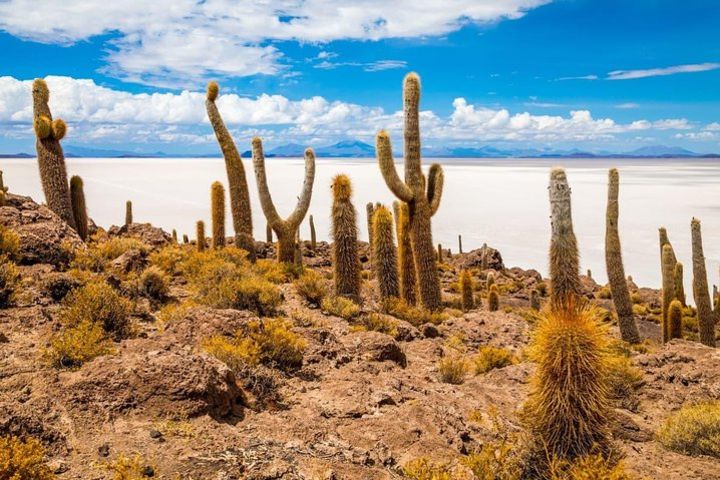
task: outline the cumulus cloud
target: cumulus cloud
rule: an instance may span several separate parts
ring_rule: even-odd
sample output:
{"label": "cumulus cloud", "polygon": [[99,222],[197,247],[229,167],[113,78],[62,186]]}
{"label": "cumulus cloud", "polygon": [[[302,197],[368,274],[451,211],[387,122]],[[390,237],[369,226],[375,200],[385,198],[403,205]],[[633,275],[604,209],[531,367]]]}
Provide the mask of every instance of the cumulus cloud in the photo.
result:
{"label": "cumulus cloud", "polygon": [[252,0],[240,2],[233,0],[127,0],[120,1],[92,0],[59,1],[55,0],[7,0],[0,3],[0,29],[21,38],[52,44],[70,44],[104,34],[115,35],[109,46],[107,71],[127,80],[161,86],[184,86],[205,76],[272,74],[282,69],[281,54],[271,43],[275,41],[293,41],[321,43],[337,40],[364,40],[443,35],[456,30],[469,23],[484,23],[519,18],[527,11],[552,0],[450,0],[443,2],[432,0],[398,0],[392,3],[381,0]]}
{"label": "cumulus cloud", "polygon": [[[183,91],[179,93],[133,93],[115,90],[98,85],[92,80],[50,76],[47,80],[51,93],[50,103],[54,114],[66,120],[71,128],[69,137],[75,142],[107,142],[213,144],[214,138],[207,124],[204,92]],[[222,93],[217,102],[226,122],[237,135],[247,137],[257,134],[286,141],[320,139],[359,138],[370,142],[379,129],[388,129],[396,138],[400,137],[403,120],[401,111],[387,112],[382,108],[326,99],[322,95],[293,101],[282,95],[263,94],[252,98]],[[442,117],[431,111],[420,112],[424,138],[442,141],[577,141],[611,138],[618,135],[643,131],[685,131],[693,128],[686,119],[637,120],[630,123],[619,123],[610,118],[594,118],[589,110],[574,110],[567,115],[539,115],[528,112],[512,113],[504,108],[493,108],[472,104],[463,98],[455,98],[451,115]],[[0,123],[4,136],[32,137],[31,81],[0,76]],[[708,131],[720,129],[720,125],[710,124],[704,128]]]}

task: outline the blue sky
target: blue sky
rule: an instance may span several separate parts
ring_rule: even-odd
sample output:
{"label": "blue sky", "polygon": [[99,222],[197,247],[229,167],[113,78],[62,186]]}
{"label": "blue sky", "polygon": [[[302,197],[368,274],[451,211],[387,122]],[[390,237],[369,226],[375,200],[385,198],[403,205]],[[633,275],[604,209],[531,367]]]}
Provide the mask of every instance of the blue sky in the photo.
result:
{"label": "blue sky", "polygon": [[29,86],[34,77],[48,77],[53,111],[71,125],[66,144],[144,152],[203,153],[218,150],[204,114],[204,86],[209,79],[218,79],[223,90],[218,105],[242,149],[256,133],[272,145],[294,142],[318,146],[345,139],[358,139],[372,143],[375,132],[383,127],[400,134],[401,80],[408,71],[418,71],[423,81],[422,123],[425,144],[623,151],[648,145],[676,145],[700,152],[720,152],[720,40],[715,31],[720,21],[720,6],[708,0],[521,0],[385,1],[315,0],[297,1],[157,0],[149,7],[145,1],[51,0],[10,0],[0,3],[0,152],[33,151]]}

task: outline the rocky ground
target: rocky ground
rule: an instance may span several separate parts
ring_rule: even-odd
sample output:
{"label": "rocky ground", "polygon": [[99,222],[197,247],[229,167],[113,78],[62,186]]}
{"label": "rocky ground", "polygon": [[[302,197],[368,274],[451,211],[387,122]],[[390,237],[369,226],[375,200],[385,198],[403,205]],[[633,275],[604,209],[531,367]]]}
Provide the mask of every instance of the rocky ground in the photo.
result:
{"label": "rocky ground", "polygon": [[[104,465],[121,455],[138,455],[148,477],[175,479],[401,479],[401,465],[418,457],[448,461],[473,451],[497,435],[490,419],[494,414],[508,431],[519,431],[518,410],[526,396],[533,364],[522,359],[532,331],[533,314],[529,307],[529,291],[544,282],[536,271],[505,267],[498,251],[490,249],[446,256],[440,270],[449,306],[458,300],[453,287],[461,268],[474,268],[480,297],[484,278],[492,269],[502,292],[499,311],[489,312],[485,304],[464,314],[449,308],[441,325],[412,325],[397,319],[394,335],[356,329],[352,322],[307,305],[291,283],[280,284],[284,297],[281,314],[293,321],[293,331],[307,341],[302,367],[289,374],[267,368],[263,380],[272,384],[273,395],[261,402],[251,394],[235,372],[200,348],[203,339],[232,333],[258,317],[248,311],[214,309],[206,306],[189,307],[167,323],[156,320],[161,305],[137,300],[133,316],[137,329],[133,337],[117,343],[115,355],[101,356],[74,370],[55,369],[42,360],[42,351],[60,327],[57,317],[62,306],[44,286],[52,275],[62,275],[74,249],[83,248],[82,242],[47,209],[24,197],[10,195],[8,206],[0,207],[0,222],[20,234],[19,262],[23,286],[14,306],[0,311],[0,433],[38,437],[46,447],[49,460],[59,479],[112,479]],[[667,416],[686,403],[720,398],[720,353],[690,340],[675,340],[664,346],[658,343],[660,329],[649,314],[639,322],[643,336],[650,339],[642,353],[632,352],[632,363],[642,371],[642,380],[630,399],[618,404],[613,432],[630,470],[647,479],[720,479],[720,461],[707,457],[692,457],[669,452],[654,440],[654,432]],[[506,348],[521,361],[477,376],[471,371],[461,385],[441,382],[438,361],[449,355],[471,355],[486,344]],[[149,225],[110,228],[110,236],[134,236],[156,249],[172,241],[169,235]],[[329,268],[329,246],[321,242],[314,253],[305,245],[305,264],[322,272]],[[142,270],[148,258],[130,253],[112,262],[119,271]],[[172,278],[170,302],[191,296],[182,278]],[[657,291],[639,289],[642,305],[650,311],[659,307]],[[583,278],[589,296],[596,297],[601,287],[587,277]],[[373,303],[374,280],[364,282],[369,306]],[[259,256],[272,256],[273,246],[258,242]],[[597,300],[599,305],[610,308],[609,301]]]}

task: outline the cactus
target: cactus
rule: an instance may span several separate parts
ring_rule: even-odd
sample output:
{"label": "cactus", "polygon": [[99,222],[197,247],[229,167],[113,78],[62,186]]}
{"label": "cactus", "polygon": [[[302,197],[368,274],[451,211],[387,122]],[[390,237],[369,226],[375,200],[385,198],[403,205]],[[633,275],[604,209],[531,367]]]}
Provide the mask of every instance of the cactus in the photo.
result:
{"label": "cactus", "polygon": [[668,237],[666,227],[659,227],[659,241],[661,253],[661,262],[662,260],[662,252],[663,246],[667,244],[671,246],[672,260],[673,266],[677,261],[677,260],[673,249]]}
{"label": "cactus", "polygon": [[437,259],[438,263],[442,263],[443,262],[443,258],[442,245],[439,243],[437,247]]}
{"label": "cactus", "polygon": [[716,323],[720,318],[720,295],[718,291],[718,287],[715,285],[713,285],[713,312],[715,313],[716,317]]}
{"label": "cactus", "polygon": [[394,163],[390,138],[384,130],[377,135],[376,153],[381,172],[388,187],[398,199],[409,204],[409,228],[413,255],[417,277],[418,292],[422,305],[429,310],[437,310],[441,305],[440,285],[432,239],[431,218],[437,211],[440,204],[444,179],[442,167],[438,164],[432,164],[426,180],[421,167],[419,120],[420,78],[414,73],[409,73],[404,80],[404,147],[405,181],[400,180]]}
{"label": "cactus", "polygon": [[684,289],[684,277],[683,264],[680,262],[676,262],[674,269],[674,282],[675,288],[674,295],[677,300],[679,300],[683,307],[687,306],[686,305],[686,297]]}
{"label": "cactus", "polygon": [[83,241],[86,241],[88,234],[88,221],[87,212],[82,179],[78,176],[73,176],[70,181],[70,189],[72,210],[77,232],[80,237]]}
{"label": "cactus", "polygon": [[189,238],[187,234],[183,234],[183,242],[184,244],[188,244],[189,242]]}
{"label": "cactus", "polygon": [[691,237],[693,269],[693,291],[697,312],[700,342],[711,347],[715,347],[715,338],[714,317],[710,303],[709,292],[704,254],[703,251],[700,220],[693,218],[691,224]]}
{"label": "cactus", "polygon": [[380,206],[374,210],[372,230],[373,234],[373,261],[381,299],[384,300],[392,297],[399,298],[400,290],[398,275],[398,271],[397,252],[394,240],[393,227],[393,219],[389,210],[384,206]]}
{"label": "cactus", "polygon": [[582,289],[579,274],[579,257],[577,243],[573,228],[571,210],[571,192],[564,169],[560,168],[553,168],[550,175],[549,193],[551,208],[551,227],[552,231],[550,251],[550,265],[551,287],[550,304],[552,309],[556,310],[570,307],[578,304]]}
{"label": "cactus", "polygon": [[205,227],[204,222],[201,220],[197,222],[196,227],[197,246],[197,251],[201,252],[205,250],[206,244],[205,231]]}
{"label": "cactus", "polygon": [[212,229],[212,249],[218,249],[225,246],[225,191],[223,186],[218,180],[211,185],[211,207]]}
{"label": "cactus", "polygon": [[331,187],[333,195],[332,216],[332,233],[333,241],[332,250],[334,277],[335,295],[347,297],[357,301],[360,297],[360,285],[361,281],[360,272],[361,268],[358,254],[356,210],[351,201],[352,191],[350,180],[345,174],[339,174],[333,178]]}
{"label": "cactus", "polygon": [[176,230],[174,228],[172,231],[172,237],[173,243],[177,244],[178,242],[178,235]]}
{"label": "cactus", "polygon": [[462,236],[460,235],[458,235],[458,250],[459,254],[461,254],[463,253],[462,248]]}
{"label": "cactus", "polygon": [[125,225],[129,225],[133,223],[133,218],[132,203],[129,199],[126,203],[125,221]]}
{"label": "cactus", "polygon": [[5,193],[9,192],[8,191],[8,187],[4,185],[3,172],[4,171],[0,170],[0,192]]}
{"label": "cactus", "polygon": [[[618,323],[622,340],[629,343],[640,343],[640,337],[633,314],[632,304],[623,266],[618,224],[619,208],[618,196],[619,192],[619,173],[614,167],[609,171],[608,190],[608,199],[606,215],[605,255],[607,272],[612,298],[618,318]],[[591,273],[588,269],[588,277],[592,278]]]}
{"label": "cactus", "polygon": [[672,252],[672,247],[668,244],[663,245],[662,268],[662,318],[663,342],[669,341],[669,330],[668,315],[670,304],[675,298],[674,267],[674,256]]}
{"label": "cactus", "polygon": [[311,250],[314,251],[316,250],[316,233],[313,216],[311,214],[309,217],[309,222],[311,238]]}
{"label": "cactus", "polygon": [[372,227],[373,229],[374,209],[374,205],[372,202],[368,202],[366,206],[367,221],[368,229],[368,243],[370,248],[370,252],[374,251],[373,250],[373,234]]}
{"label": "cactus", "polygon": [[533,289],[530,294],[530,308],[536,311],[540,311],[540,302],[539,295],[537,290]]}
{"label": "cactus", "polygon": [[409,217],[408,206],[405,202],[393,202],[395,219],[397,240],[398,244],[398,268],[400,276],[400,296],[408,305],[415,305],[416,301],[416,276],[409,232]]}
{"label": "cactus", "polygon": [[272,229],[269,223],[267,223],[266,226],[266,243],[272,243],[273,241],[272,233]]}
{"label": "cactus", "polygon": [[499,291],[497,285],[493,283],[490,287],[488,294],[488,308],[491,312],[499,310]]}
{"label": "cactus", "polygon": [[294,246],[294,264],[298,266],[302,266],[302,255],[301,242],[299,234],[299,227],[296,232]]}
{"label": "cactus", "polygon": [[278,238],[277,252],[279,261],[285,263],[293,263],[295,256],[295,235],[298,228],[307,213],[310,204],[315,174],[315,156],[313,150],[309,148],[305,150],[305,177],[302,192],[295,209],[290,216],[283,220],[279,215],[274,204],[268,187],[265,169],[265,162],[261,140],[258,136],[252,140],[253,162],[262,210],[268,222]]}
{"label": "cactus", "polygon": [[586,276],[590,279],[594,278],[592,277],[592,273],[591,269],[587,269]]}
{"label": "cactus", "polygon": [[670,305],[668,311],[668,341],[677,338],[682,338],[682,326],[683,306],[679,300],[673,300]]}
{"label": "cactus", "polygon": [[235,234],[235,246],[247,250],[250,261],[255,261],[256,256],[255,249],[255,242],[253,237],[252,214],[248,186],[245,171],[241,157],[232,138],[225,125],[217,107],[215,101],[219,93],[219,85],[215,82],[210,82],[207,87],[206,104],[207,113],[224,157],[228,181],[232,221]]}
{"label": "cactus", "polygon": [[473,285],[472,276],[468,270],[462,270],[460,277],[460,287],[461,293],[462,307],[463,311],[468,311],[474,308]]}
{"label": "cactus", "polygon": [[493,272],[492,271],[487,273],[486,278],[486,289],[488,293],[493,285],[495,284],[495,276]]}
{"label": "cactus", "polygon": [[39,169],[43,191],[48,207],[73,228],[75,228],[75,220],[73,214],[69,187],[64,155],[60,141],[66,133],[65,123],[59,119],[53,121],[51,112],[48,104],[49,98],[49,90],[44,80],[36,79],[33,83],[32,95],[33,99],[33,122],[36,135],[36,145]]}

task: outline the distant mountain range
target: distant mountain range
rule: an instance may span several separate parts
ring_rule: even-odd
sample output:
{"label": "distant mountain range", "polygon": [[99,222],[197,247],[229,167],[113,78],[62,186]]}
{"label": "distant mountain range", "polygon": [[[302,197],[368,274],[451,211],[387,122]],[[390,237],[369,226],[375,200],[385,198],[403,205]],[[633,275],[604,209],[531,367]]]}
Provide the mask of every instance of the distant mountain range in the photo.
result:
{"label": "distant mountain range", "polygon": [[[679,147],[657,146],[648,146],[622,153],[603,151],[590,152],[577,149],[564,150],[524,148],[514,149],[499,149],[491,146],[473,147],[428,147],[422,149],[422,154],[427,157],[450,158],[619,158],[719,158],[720,154],[701,154]],[[128,157],[141,158],[214,158],[220,157],[219,153],[197,154],[168,154],[163,152],[141,153],[130,151],[101,149],[69,145],[64,148],[67,157],[124,158]],[[356,140],[346,140],[331,145],[316,147],[315,152],[317,157],[356,158],[375,157],[375,146]],[[307,146],[289,143],[265,151],[266,157],[302,157]],[[16,154],[0,154],[0,158],[35,158],[34,154],[18,153]],[[241,153],[244,158],[251,158],[251,150]],[[400,157],[402,154],[398,152],[396,156]]]}

